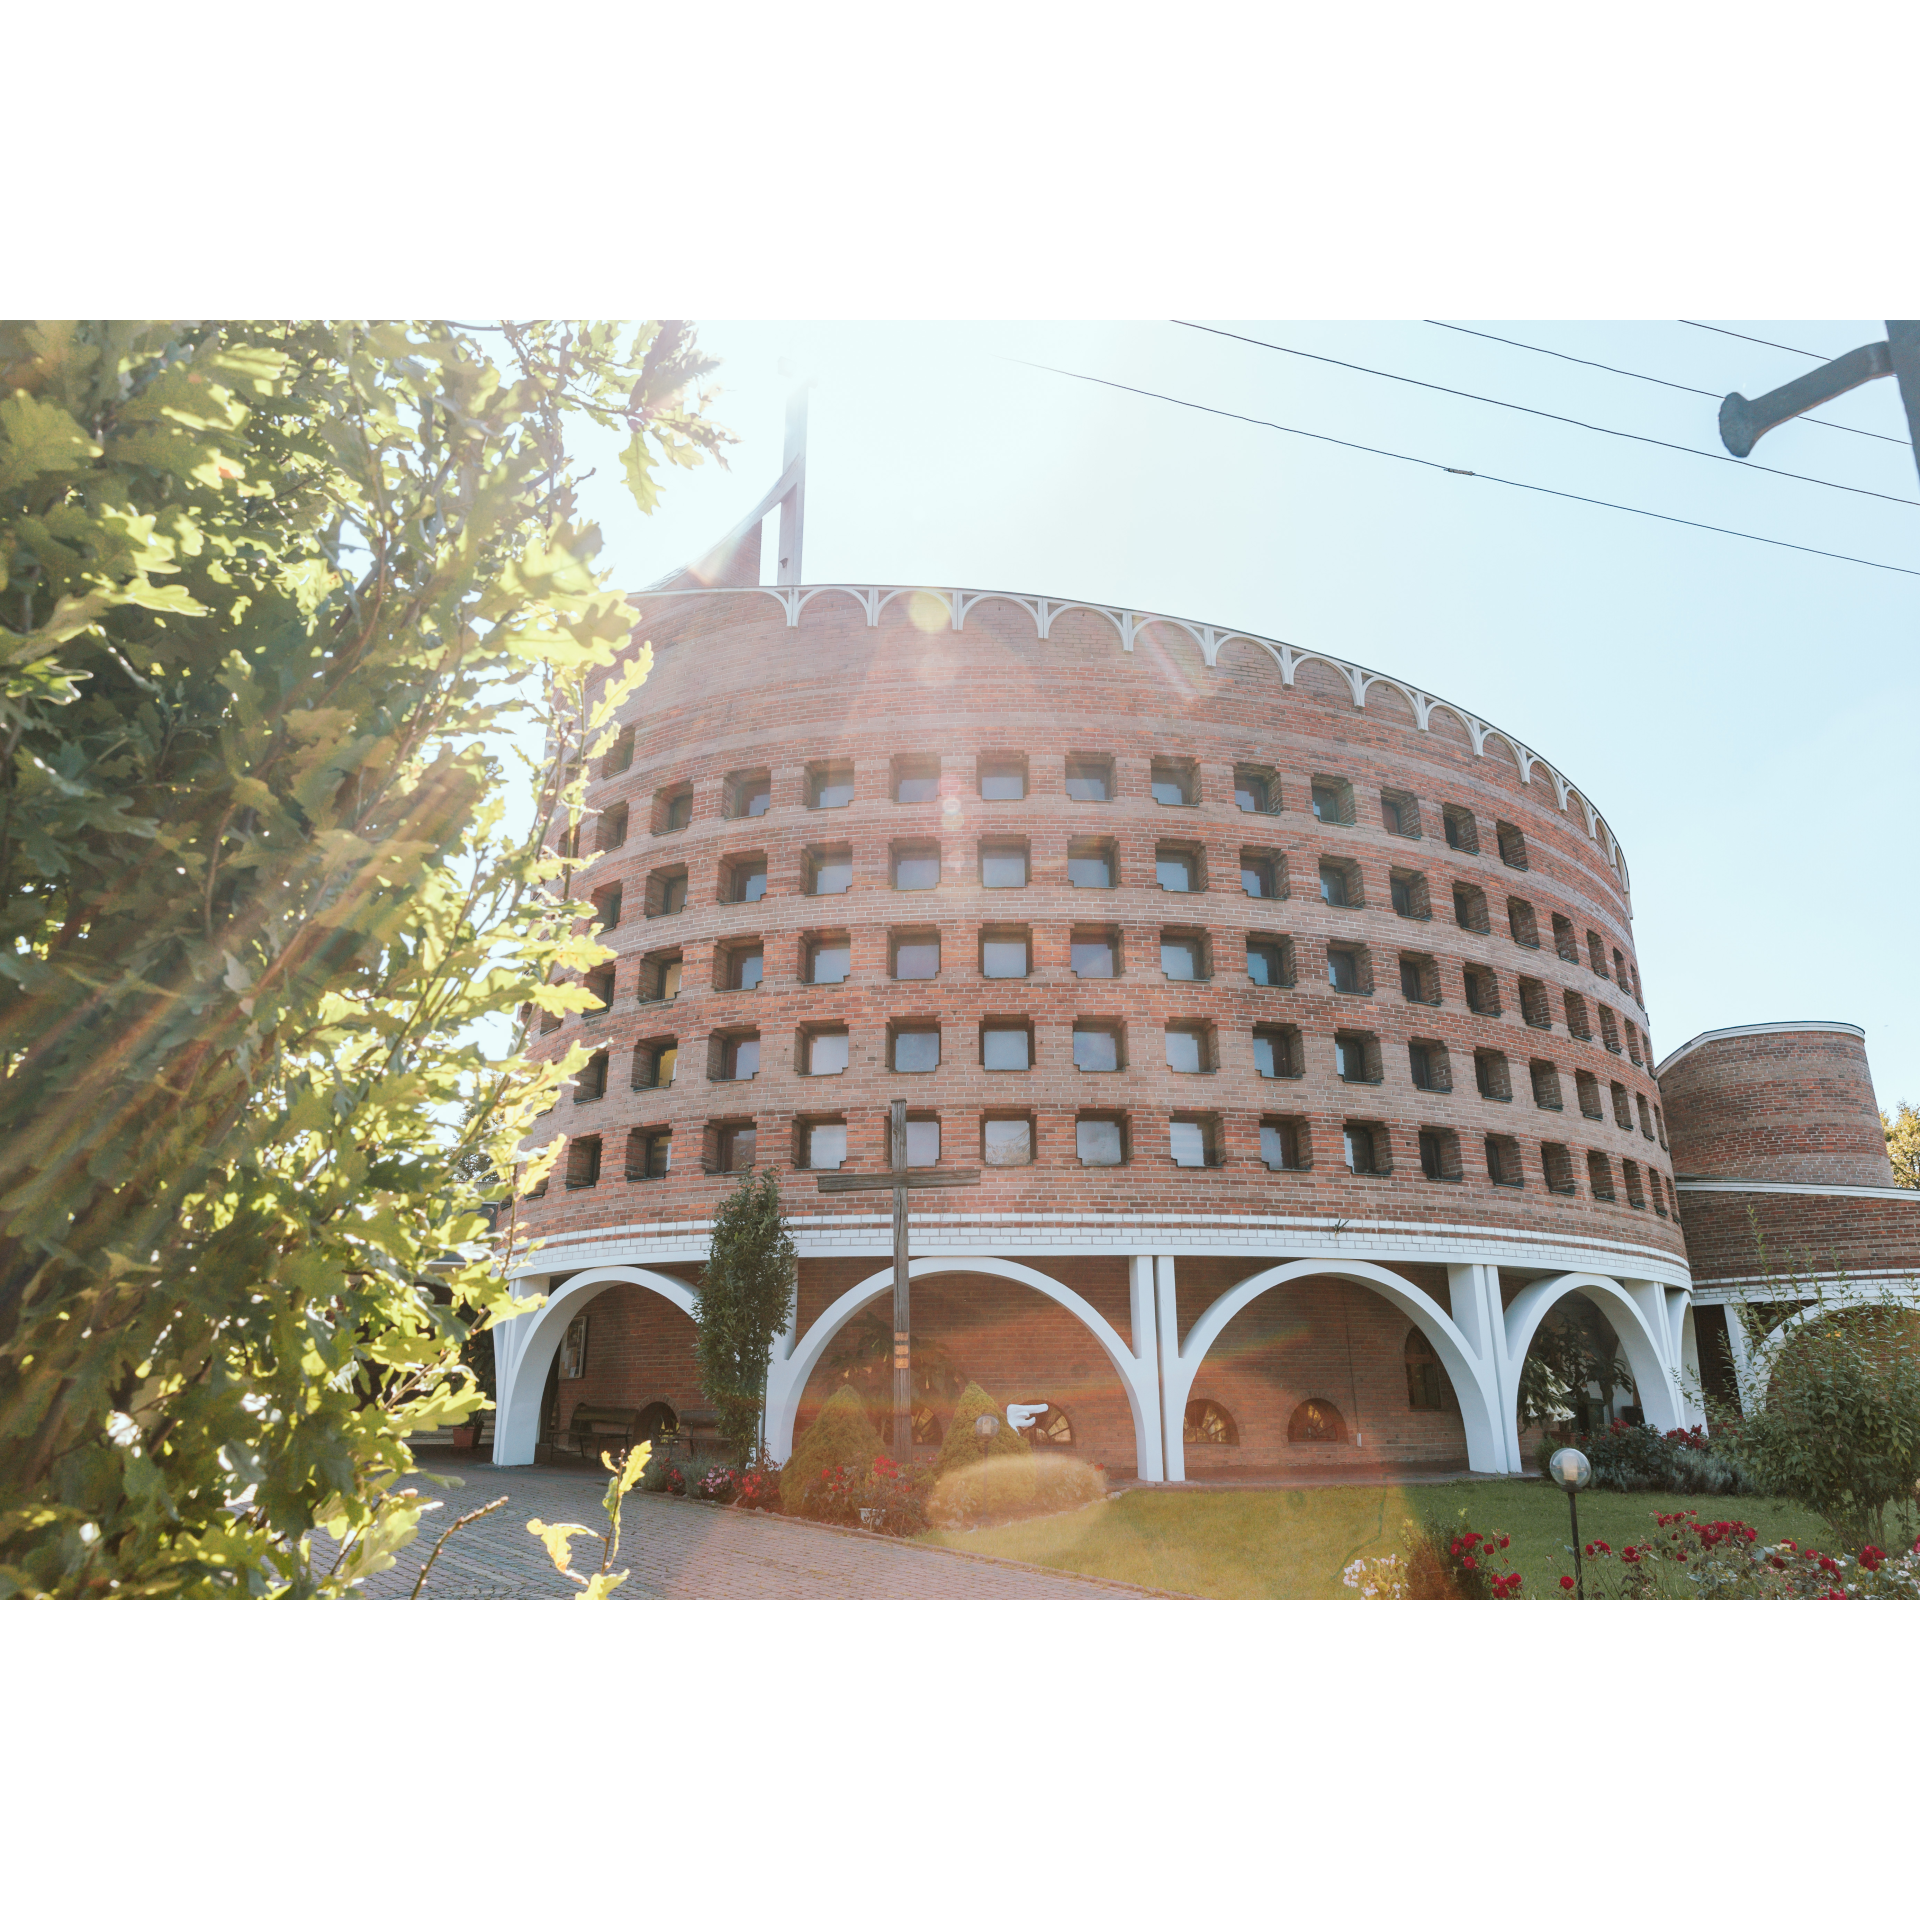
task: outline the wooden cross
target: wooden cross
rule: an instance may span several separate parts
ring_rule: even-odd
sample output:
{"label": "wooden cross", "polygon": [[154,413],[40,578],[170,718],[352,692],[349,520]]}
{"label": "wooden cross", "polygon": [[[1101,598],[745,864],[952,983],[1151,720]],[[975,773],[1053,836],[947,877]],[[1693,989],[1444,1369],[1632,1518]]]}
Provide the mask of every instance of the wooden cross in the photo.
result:
{"label": "wooden cross", "polygon": [[893,1101],[890,1120],[891,1169],[884,1173],[820,1173],[816,1179],[822,1193],[888,1189],[893,1191],[893,1454],[904,1467],[912,1458],[908,1223],[910,1190],[975,1185],[981,1180],[980,1169],[908,1170],[905,1100]]}

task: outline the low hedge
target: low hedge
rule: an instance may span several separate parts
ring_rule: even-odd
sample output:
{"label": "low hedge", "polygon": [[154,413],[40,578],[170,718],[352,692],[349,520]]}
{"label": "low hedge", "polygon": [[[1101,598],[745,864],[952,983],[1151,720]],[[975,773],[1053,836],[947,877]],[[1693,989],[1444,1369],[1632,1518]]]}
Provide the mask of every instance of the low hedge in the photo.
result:
{"label": "low hedge", "polygon": [[1062,1512],[1104,1500],[1108,1491],[1105,1476],[1098,1468],[1071,1456],[1044,1451],[1021,1458],[1003,1454],[959,1466],[940,1477],[925,1501],[928,1525],[943,1529],[958,1529]]}

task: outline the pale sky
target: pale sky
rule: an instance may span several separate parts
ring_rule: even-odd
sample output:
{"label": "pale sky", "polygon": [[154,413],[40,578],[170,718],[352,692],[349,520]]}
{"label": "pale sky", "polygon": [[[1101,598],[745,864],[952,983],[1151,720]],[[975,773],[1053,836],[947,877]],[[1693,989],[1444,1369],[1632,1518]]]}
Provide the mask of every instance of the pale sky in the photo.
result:
{"label": "pale sky", "polygon": [[[1776,429],[1745,464],[1725,460],[1716,434],[1717,395],[1761,393],[1815,367],[1813,359],[1674,322],[1504,322],[1467,317],[1458,324],[1706,391],[1702,397],[1416,322],[1219,322],[1237,333],[1723,456],[1722,464],[1162,323],[701,322],[700,340],[722,360],[713,415],[742,437],[729,466],[668,474],[664,504],[646,521],[619,487],[612,447],[586,449],[600,473],[586,486],[621,587],[641,587],[703,550],[754,504],[779,472],[788,364],[812,374],[805,580],[1011,588],[1164,612],[1323,649],[1458,700],[1543,753],[1595,800],[1621,838],[1631,870],[1638,951],[1659,1056],[1706,1028],[1793,1018],[1843,1019],[1864,1026],[1881,1105],[1920,1096],[1920,1026],[1908,984],[1920,923],[1909,875],[1920,673],[1912,646],[1920,597],[1920,490],[1893,381],[1877,381],[1817,416],[1895,438],[1900,444],[1798,422]],[[1012,364],[1031,360],[1453,466],[1917,570],[1890,573],[1439,473]],[[1826,356],[1884,336],[1879,321],[1766,321],[1703,316],[1717,325]],[[1780,478],[1763,467],[1869,490],[1862,494]]]}

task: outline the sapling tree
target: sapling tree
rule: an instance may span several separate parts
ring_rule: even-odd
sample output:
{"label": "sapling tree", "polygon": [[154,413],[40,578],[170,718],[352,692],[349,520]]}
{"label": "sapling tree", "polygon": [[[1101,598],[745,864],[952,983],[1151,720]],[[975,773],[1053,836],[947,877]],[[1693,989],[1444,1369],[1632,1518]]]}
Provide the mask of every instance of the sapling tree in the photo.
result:
{"label": "sapling tree", "polygon": [[[0,1593],[67,1596],[337,1594],[387,1563],[418,1527],[409,1436],[468,1419],[484,1397],[459,1355],[468,1330],[514,1310],[503,1274],[523,1241],[510,1202],[545,1170],[513,1153],[585,1052],[539,1065],[482,1044],[486,1016],[585,1007],[577,975],[602,957],[574,903],[577,845],[587,759],[647,670],[634,607],[596,572],[599,532],[579,519],[564,438],[570,416],[624,430],[633,496],[650,508],[660,461],[693,464],[723,442],[692,390],[709,368],[680,324],[0,323],[0,1401]],[[501,793],[515,741],[532,723],[565,751],[522,756],[535,804],[525,830],[509,831]],[[480,1233],[487,1200],[508,1203],[492,1243]]]}
{"label": "sapling tree", "polygon": [[716,1210],[710,1251],[695,1305],[697,1366],[701,1389],[717,1411],[721,1435],[737,1457],[744,1457],[756,1444],[773,1344],[788,1327],[797,1269],[797,1250],[783,1218],[777,1178],[770,1168],[741,1179]]}

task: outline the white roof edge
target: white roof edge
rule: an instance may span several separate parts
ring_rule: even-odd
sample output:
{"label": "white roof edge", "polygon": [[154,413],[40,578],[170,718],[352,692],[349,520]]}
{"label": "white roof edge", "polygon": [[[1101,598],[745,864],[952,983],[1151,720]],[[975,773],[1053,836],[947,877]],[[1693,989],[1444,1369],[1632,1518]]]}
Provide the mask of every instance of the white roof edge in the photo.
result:
{"label": "white roof edge", "polygon": [[1689,1040],[1659,1063],[1653,1070],[1656,1078],[1669,1067],[1699,1048],[1714,1041],[1738,1037],[1776,1033],[1807,1032],[1832,1032],[1850,1034],[1864,1042],[1865,1029],[1850,1023],[1825,1020],[1799,1020],[1744,1025],[1704,1032]]}

